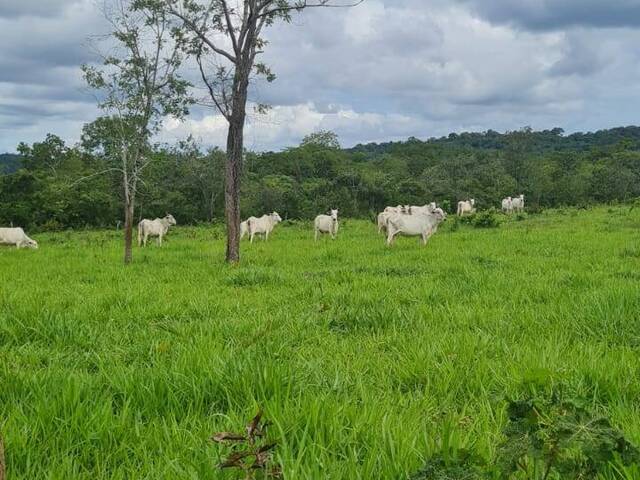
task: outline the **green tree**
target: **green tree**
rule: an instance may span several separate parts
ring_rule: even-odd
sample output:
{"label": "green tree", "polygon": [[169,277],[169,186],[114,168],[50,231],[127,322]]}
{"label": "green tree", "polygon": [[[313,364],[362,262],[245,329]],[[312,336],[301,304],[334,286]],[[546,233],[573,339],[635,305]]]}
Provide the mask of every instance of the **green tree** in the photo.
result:
{"label": "green tree", "polygon": [[111,169],[121,172],[124,203],[125,232],[124,251],[124,263],[129,264],[132,260],[132,235],[136,198],[145,170],[153,158],[150,146],[150,138],[159,131],[163,118],[169,115],[178,118],[184,117],[192,101],[187,92],[189,84],[179,77],[178,70],[181,64],[182,38],[172,29],[165,12],[147,8],[148,2],[144,0],[112,0],[105,13],[113,29],[111,40],[117,41],[117,48],[113,54],[104,56],[102,68],[83,66],[86,83],[101,94],[100,107],[111,119],[102,123],[104,137],[109,138]]}

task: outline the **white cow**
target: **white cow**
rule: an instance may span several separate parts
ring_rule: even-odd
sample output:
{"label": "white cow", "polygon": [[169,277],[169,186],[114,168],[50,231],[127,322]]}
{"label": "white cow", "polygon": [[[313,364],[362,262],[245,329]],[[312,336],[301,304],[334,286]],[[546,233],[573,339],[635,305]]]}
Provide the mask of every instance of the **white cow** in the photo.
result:
{"label": "white cow", "polygon": [[38,249],[38,243],[27,236],[22,228],[0,228],[0,245],[15,245],[17,249],[23,248]]}
{"label": "white cow", "polygon": [[411,214],[411,206],[407,205],[399,205],[396,207],[387,206],[384,211],[386,213],[398,213]]}
{"label": "white cow", "polygon": [[339,226],[338,219],[338,210],[333,208],[330,212],[330,215],[318,215],[315,219],[314,223],[315,237],[315,241],[317,241],[320,234],[330,234],[332,239],[335,239],[337,235]]}
{"label": "white cow", "polygon": [[430,203],[422,206],[411,206],[410,205],[409,210],[411,214],[422,213],[432,213],[437,209],[437,205],[435,201]]}
{"label": "white cow", "polygon": [[400,205],[396,207],[386,207],[384,211],[377,215],[378,234],[383,231],[387,231],[387,223],[389,218],[394,215],[412,215],[412,207],[408,205]]}
{"label": "white cow", "polygon": [[428,240],[437,230],[438,226],[446,217],[445,213],[441,209],[437,209],[432,213],[421,213],[413,215],[407,215],[397,214],[390,217],[387,223],[387,245],[391,245],[394,239],[397,235],[410,236],[420,236],[424,245],[426,245]]}
{"label": "white cow", "polygon": [[164,218],[157,218],[153,220],[143,219],[138,225],[138,246],[147,245],[148,237],[158,237],[157,243],[161,247],[163,238],[167,233],[170,226],[173,226],[177,224],[176,220],[171,214],[167,214]]}
{"label": "white cow", "polygon": [[268,240],[269,235],[278,223],[283,221],[277,212],[274,212],[268,215],[264,215],[259,218],[252,217],[247,220],[247,227],[251,242],[252,244],[256,234],[263,234],[265,241]]}
{"label": "white cow", "polygon": [[466,214],[471,214],[475,213],[476,209],[475,208],[475,199],[470,199],[470,200],[458,202],[457,214],[458,216],[462,216]]}
{"label": "white cow", "polygon": [[509,214],[512,213],[513,209],[513,200],[510,196],[502,200],[502,209],[503,213]]}
{"label": "white cow", "polygon": [[388,218],[392,215],[394,215],[394,213],[384,211],[384,212],[379,213],[377,217],[378,233],[380,234],[381,232],[386,231]]}
{"label": "white cow", "polygon": [[525,207],[525,199],[523,194],[522,194],[517,197],[512,199],[512,211],[519,212],[523,212]]}
{"label": "white cow", "polygon": [[248,224],[249,220],[256,220],[256,217],[250,217],[250,218],[240,223],[240,240],[242,240],[249,232],[248,228]]}

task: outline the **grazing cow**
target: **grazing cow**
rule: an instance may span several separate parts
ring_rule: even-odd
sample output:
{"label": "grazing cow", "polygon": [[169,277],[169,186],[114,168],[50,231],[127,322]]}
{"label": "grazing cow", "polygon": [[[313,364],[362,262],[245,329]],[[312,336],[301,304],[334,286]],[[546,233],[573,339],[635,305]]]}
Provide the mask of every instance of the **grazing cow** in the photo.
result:
{"label": "grazing cow", "polygon": [[413,215],[405,215],[397,214],[390,217],[387,223],[387,245],[391,245],[394,239],[397,235],[410,236],[420,236],[424,245],[426,245],[428,240],[437,230],[438,226],[446,217],[445,213],[441,209],[437,209],[431,213],[421,213]]}
{"label": "grazing cow", "polygon": [[171,214],[167,214],[164,218],[157,218],[154,220],[143,219],[138,225],[138,246],[146,246],[149,237],[158,237],[157,243],[161,247],[163,238],[167,233],[170,226],[174,226],[177,223],[175,219]]}
{"label": "grazing cow", "polygon": [[38,243],[27,236],[22,228],[0,228],[0,245],[7,245],[16,246],[17,249],[23,248],[38,249]]}
{"label": "grazing cow", "polygon": [[512,197],[508,197],[502,200],[502,212],[506,214],[508,214],[512,213],[513,209],[513,201]]}
{"label": "grazing cow", "polygon": [[470,200],[458,202],[457,215],[459,216],[463,216],[466,214],[472,214],[476,212],[475,205],[475,199],[470,199]]}
{"label": "grazing cow", "polygon": [[247,220],[247,226],[251,244],[253,242],[255,235],[263,233],[265,241],[268,240],[269,235],[278,223],[283,221],[277,212],[274,212],[268,215],[265,215],[259,218],[252,217]]}
{"label": "grazing cow", "polygon": [[317,242],[319,234],[330,234],[332,239],[336,238],[338,231],[339,224],[338,223],[338,210],[333,208],[330,212],[330,215],[320,215],[316,217],[314,222],[315,238]]}
{"label": "grazing cow", "polygon": [[512,211],[518,212],[519,213],[524,211],[525,206],[525,202],[524,195],[522,194],[517,197],[512,199]]}

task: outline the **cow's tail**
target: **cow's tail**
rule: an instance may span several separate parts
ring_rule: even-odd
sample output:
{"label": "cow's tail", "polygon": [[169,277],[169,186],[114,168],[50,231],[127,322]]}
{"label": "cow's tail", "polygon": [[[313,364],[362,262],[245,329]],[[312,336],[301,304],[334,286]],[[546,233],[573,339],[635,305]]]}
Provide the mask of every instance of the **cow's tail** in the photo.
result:
{"label": "cow's tail", "polygon": [[143,228],[142,226],[142,222],[143,221],[139,222],[137,228],[138,246],[141,246],[142,244],[142,232]]}

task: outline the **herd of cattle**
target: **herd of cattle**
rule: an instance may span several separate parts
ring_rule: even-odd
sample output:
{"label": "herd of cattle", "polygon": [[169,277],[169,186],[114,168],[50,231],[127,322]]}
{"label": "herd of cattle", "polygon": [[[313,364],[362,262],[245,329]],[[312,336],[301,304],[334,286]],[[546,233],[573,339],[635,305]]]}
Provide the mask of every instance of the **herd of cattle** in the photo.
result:
{"label": "herd of cattle", "polygon": [[[397,236],[409,236],[420,237],[425,246],[430,237],[437,232],[438,227],[446,218],[445,211],[433,202],[422,206],[401,205],[394,207],[388,207],[377,216],[378,233],[385,232],[387,245],[391,245]],[[277,212],[258,217],[251,217],[240,224],[240,239],[248,236],[252,244],[256,235],[263,235],[265,242],[275,227],[282,219]],[[146,246],[149,237],[157,238],[158,245],[162,245],[163,239],[170,227],[178,224],[172,215],[168,214],[163,218],[152,220],[144,219],[138,225],[138,246]],[[0,228],[0,245],[10,245],[19,248],[38,249],[38,243],[27,236],[22,228]],[[337,208],[326,215],[318,215],[314,221],[314,237],[317,242],[319,235],[328,234],[333,239],[337,238],[339,224]],[[507,214],[524,211],[525,202],[523,194],[516,197],[508,197],[502,200],[502,211]],[[475,213],[475,198],[458,202],[456,215],[461,216]]]}

